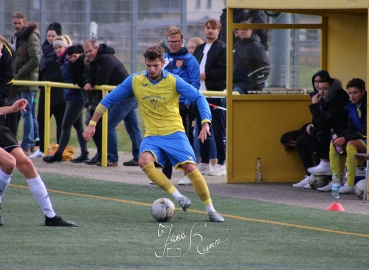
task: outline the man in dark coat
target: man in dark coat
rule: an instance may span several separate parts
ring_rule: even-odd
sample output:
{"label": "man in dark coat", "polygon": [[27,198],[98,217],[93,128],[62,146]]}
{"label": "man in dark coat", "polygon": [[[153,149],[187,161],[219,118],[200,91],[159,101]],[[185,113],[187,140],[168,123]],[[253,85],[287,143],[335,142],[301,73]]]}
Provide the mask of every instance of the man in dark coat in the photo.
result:
{"label": "man in dark coat", "polygon": [[[193,54],[200,64],[200,91],[223,91],[226,87],[226,45],[221,41],[218,38],[221,25],[219,21],[214,19],[208,19],[204,24],[204,31],[206,38],[206,42],[196,47],[194,54]],[[226,149],[225,144],[226,140],[225,123],[225,112],[222,110],[211,108],[212,118],[211,135],[202,143],[200,143],[200,148],[201,162],[198,168],[202,174],[215,176],[226,175],[225,163],[225,157]],[[218,164],[212,167],[209,163],[210,155],[210,140],[214,139],[216,145]],[[218,106],[225,107],[225,99],[218,97],[209,97],[207,99],[208,103]],[[199,112],[195,110],[198,130],[201,130],[201,120]]]}
{"label": "man in dark coat", "polygon": [[[118,165],[118,146],[116,130],[117,125],[123,120],[127,131],[132,142],[132,149],[133,159],[123,163],[126,166],[138,166],[138,159],[139,149],[142,139],[142,134],[139,125],[136,110],[138,104],[135,96],[113,105],[109,110],[108,123],[108,166],[114,167]],[[105,44],[99,44],[97,40],[90,39],[85,42],[84,47],[86,57],[90,62],[90,73],[86,81],[84,88],[87,92],[91,91],[95,85],[118,85],[124,81],[129,75],[123,64],[114,56],[115,50]],[[101,166],[102,132],[101,121],[96,128],[96,132],[93,138],[98,151],[94,158],[84,162],[84,164]],[[92,116],[98,104],[93,104],[87,114]]]}
{"label": "man in dark coat", "polygon": [[[233,86],[234,90],[242,94],[255,93],[253,92],[249,92],[249,90],[261,90],[269,75],[270,67],[269,60],[265,49],[258,40],[257,36],[254,34],[252,29],[239,29],[239,35],[240,39],[234,46],[233,52],[234,56]],[[251,24],[247,20],[241,23]]]}
{"label": "man in dark coat", "polygon": [[[308,174],[319,175],[332,175],[329,160],[330,162],[329,147],[331,140],[331,129],[334,129],[338,133],[342,132],[347,126],[348,117],[345,108],[349,101],[349,97],[346,91],[342,89],[342,85],[339,80],[328,77],[320,77],[317,89],[320,91],[312,97],[312,103],[309,107],[312,117],[312,122],[307,127],[302,139],[305,139],[307,143],[320,161],[318,165],[307,169]],[[326,187],[319,187],[318,191],[328,191]],[[305,188],[309,188],[308,184],[308,180],[305,179]],[[299,150],[300,157],[304,162],[304,158]],[[299,187],[297,184],[295,187]]]}
{"label": "man in dark coat", "polygon": [[[35,23],[26,23],[26,15],[16,11],[13,15],[13,26],[16,32],[11,38],[13,48],[14,52],[13,56],[14,62],[14,80],[26,80],[37,81],[38,77],[38,72],[40,60],[40,33]],[[13,86],[13,88],[18,94],[18,98],[25,98],[28,102],[26,110],[21,112],[24,121],[23,124],[23,135],[21,147],[27,155],[31,154],[35,145],[34,140],[34,134],[32,110],[32,104],[38,90],[38,86]]]}

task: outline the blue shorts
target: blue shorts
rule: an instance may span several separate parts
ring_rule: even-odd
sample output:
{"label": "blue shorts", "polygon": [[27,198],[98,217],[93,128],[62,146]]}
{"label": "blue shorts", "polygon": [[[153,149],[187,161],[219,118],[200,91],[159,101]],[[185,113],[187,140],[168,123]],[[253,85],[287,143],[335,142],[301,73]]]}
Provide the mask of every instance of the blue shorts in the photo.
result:
{"label": "blue shorts", "polygon": [[177,169],[181,168],[181,165],[187,163],[191,163],[195,164],[195,155],[186,135],[184,132],[177,132],[172,134],[163,136],[149,136],[144,138],[140,146],[140,155],[145,152],[150,152],[154,157],[157,163],[163,167],[166,162],[168,158],[172,165]]}

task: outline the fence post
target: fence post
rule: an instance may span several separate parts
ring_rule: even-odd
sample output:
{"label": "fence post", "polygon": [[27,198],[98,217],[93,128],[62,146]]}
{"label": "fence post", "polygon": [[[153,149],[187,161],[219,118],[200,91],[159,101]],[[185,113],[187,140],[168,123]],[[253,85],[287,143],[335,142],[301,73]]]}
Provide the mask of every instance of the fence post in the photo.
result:
{"label": "fence post", "polygon": [[50,134],[50,96],[51,88],[48,82],[46,82],[44,87],[45,93],[45,102],[44,106],[45,110],[44,120],[45,126],[44,131],[40,131],[43,132],[44,132],[44,152],[45,156],[49,156],[49,152]]}

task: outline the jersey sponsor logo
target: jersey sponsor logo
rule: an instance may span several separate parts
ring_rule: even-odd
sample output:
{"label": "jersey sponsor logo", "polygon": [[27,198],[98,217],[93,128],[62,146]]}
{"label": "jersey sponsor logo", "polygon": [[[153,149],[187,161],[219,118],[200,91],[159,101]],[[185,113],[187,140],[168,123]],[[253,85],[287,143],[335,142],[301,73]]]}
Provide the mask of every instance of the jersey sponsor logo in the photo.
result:
{"label": "jersey sponsor logo", "polygon": [[141,86],[145,87],[149,85],[150,84],[144,84]]}

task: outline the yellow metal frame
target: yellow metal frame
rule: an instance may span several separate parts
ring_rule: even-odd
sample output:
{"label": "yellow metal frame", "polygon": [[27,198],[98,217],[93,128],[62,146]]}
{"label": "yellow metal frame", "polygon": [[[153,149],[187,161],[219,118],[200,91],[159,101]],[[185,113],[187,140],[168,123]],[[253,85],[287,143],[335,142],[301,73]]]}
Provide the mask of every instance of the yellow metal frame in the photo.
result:
{"label": "yellow metal frame", "polygon": [[[50,97],[51,87],[59,88],[76,89],[82,89],[75,85],[68,83],[62,83],[46,81],[34,81],[18,80],[14,80],[12,85],[22,86],[24,85],[29,86],[37,86],[45,88],[45,125],[44,136],[45,140],[44,142],[45,156],[49,156],[50,138]],[[107,149],[108,127],[108,112],[102,116],[102,166],[105,167],[107,166]],[[117,86],[105,85],[96,85],[92,90],[101,90],[103,93],[103,97],[110,91],[114,89]],[[209,96],[220,96],[227,97],[227,92],[211,91],[207,91],[202,94]],[[234,91],[233,95],[238,95],[238,93]]]}

